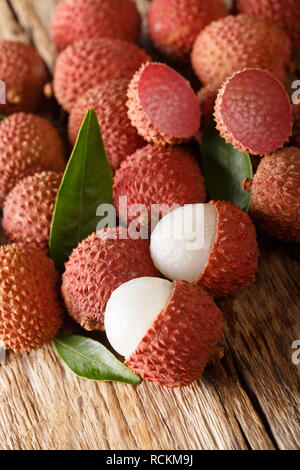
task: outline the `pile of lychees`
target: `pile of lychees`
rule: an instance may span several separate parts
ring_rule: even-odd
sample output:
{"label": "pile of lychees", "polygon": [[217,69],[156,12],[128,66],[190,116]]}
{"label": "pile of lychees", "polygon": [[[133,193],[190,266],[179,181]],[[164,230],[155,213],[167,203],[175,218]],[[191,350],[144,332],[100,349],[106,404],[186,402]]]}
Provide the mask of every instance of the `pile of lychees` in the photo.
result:
{"label": "pile of lychees", "polygon": [[[171,387],[187,385],[200,377],[206,365],[217,357],[224,324],[222,314],[213,299],[235,294],[255,281],[258,258],[255,224],[269,235],[285,241],[300,242],[300,103],[293,106],[285,88],[291,65],[291,53],[300,47],[300,10],[298,0],[238,0],[231,15],[222,0],[151,0],[148,17],[148,32],[154,46],[170,64],[190,63],[203,88],[195,91],[182,75],[165,63],[152,61],[147,52],[134,43],[140,37],[141,18],[133,0],[64,0],[59,5],[52,20],[52,38],[59,52],[51,87],[45,65],[32,46],[6,41],[0,41],[0,78],[6,85],[6,104],[0,105],[0,113],[6,117],[0,122],[0,201],[3,213],[2,226],[13,244],[0,247],[0,341],[15,351],[31,351],[52,340],[61,326],[64,308],[84,329],[105,331],[113,348],[124,357],[130,369],[147,380]],[[48,93],[50,87],[63,109],[69,113],[68,138],[73,146],[86,112],[93,107],[97,114],[108,160],[114,173],[114,203],[120,226],[91,234],[75,248],[66,264],[61,281],[48,254],[50,229],[57,194],[66,162],[61,138],[51,123],[35,114],[44,88]],[[221,137],[240,151],[259,156],[261,160],[253,180],[243,182],[243,188],[251,192],[250,216],[239,207],[224,201],[207,201],[205,182],[198,163],[186,144],[193,139],[201,140],[207,119],[213,113]],[[149,239],[131,237],[128,228],[134,220]],[[166,210],[154,220],[152,207],[162,207]],[[134,205],[144,208],[137,216],[131,209]],[[126,196],[125,212],[121,204]]]}

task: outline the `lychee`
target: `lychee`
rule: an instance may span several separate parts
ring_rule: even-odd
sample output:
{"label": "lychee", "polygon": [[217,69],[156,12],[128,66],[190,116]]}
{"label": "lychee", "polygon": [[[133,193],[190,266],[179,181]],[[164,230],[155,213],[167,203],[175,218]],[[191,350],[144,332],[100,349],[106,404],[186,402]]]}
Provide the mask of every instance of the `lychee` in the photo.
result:
{"label": "lychee", "polygon": [[121,40],[105,38],[95,38],[93,39],[80,41],[67,47],[58,57],[55,68],[53,86],[55,95],[59,103],[69,112],[70,112],[78,100],[86,91],[99,85],[108,80],[119,79],[126,79],[130,80],[142,64],[150,60],[150,58],[144,50],[140,49],[137,45]]}
{"label": "lychee", "polygon": [[247,69],[236,73],[225,82],[218,93],[215,109],[215,116],[217,127],[222,137],[240,151],[257,155],[265,155],[282,147],[289,139],[292,134],[293,122],[291,103],[286,91],[282,84],[268,72],[260,69]]}
{"label": "lychee", "polygon": [[62,50],[69,45],[83,39],[87,39],[103,37],[107,37],[115,39],[121,39],[129,41],[136,41],[139,35],[141,23],[141,18],[134,1],[130,0],[65,0],[58,5],[53,18],[51,26],[52,36],[58,50]]}
{"label": "lychee", "polygon": [[197,35],[209,24],[213,21],[225,16],[228,12],[221,0],[212,0],[204,2],[203,0],[152,0],[148,16],[148,25],[150,36],[157,48],[167,55],[175,59],[187,59]]}
{"label": "lychee", "polygon": [[155,226],[161,216],[179,206],[191,203],[204,202],[206,198],[206,193],[204,179],[195,159],[184,149],[178,146],[172,147],[160,147],[149,144],[124,161],[115,175],[114,182],[114,202],[118,215],[124,224],[132,222],[138,217],[138,222],[147,229]]}
{"label": "lychee", "polygon": [[164,64],[156,63],[147,63],[136,73],[129,86],[128,95],[128,114],[132,124],[147,141],[162,145],[180,143],[191,139],[196,133],[200,126],[200,108],[196,96],[189,83],[179,74],[176,71]]}
{"label": "lychee", "polygon": [[172,388],[187,385],[200,378],[206,366],[214,356],[216,348],[221,338],[224,324],[221,311],[217,307],[212,299],[199,287],[183,281],[176,281],[172,283],[166,280],[144,277],[132,280],[122,285],[113,292],[107,304],[105,315],[105,325],[108,338],[115,350],[125,356],[127,366],[135,373],[139,375],[145,380]]}
{"label": "lychee", "polygon": [[300,147],[300,103],[298,104],[293,105],[293,116],[294,120],[293,135],[293,142],[294,142],[296,146]]}
{"label": "lychee", "polygon": [[12,115],[0,122],[0,206],[2,206],[6,196],[17,183],[23,178],[45,170],[60,172],[64,170],[65,165],[64,156],[64,151],[62,141],[57,131],[47,120],[35,115],[22,113],[17,113]]}
{"label": "lychee", "polygon": [[30,351],[38,348],[52,340],[60,328],[62,321],[62,307],[59,296],[59,278],[55,270],[53,262],[39,249],[29,247],[22,244],[14,244],[0,247],[0,339],[4,344],[4,348],[16,351]]}
{"label": "lychee", "polygon": [[54,210],[57,193],[60,185],[62,175],[57,173],[48,171],[29,176],[18,182],[6,198],[3,209],[2,227],[10,239],[15,242],[20,242],[46,250],[48,250],[50,229]]}
{"label": "lychee", "polygon": [[202,287],[211,295],[217,297],[223,297],[233,294],[250,285],[255,279],[258,261],[258,251],[255,228],[249,216],[238,207],[228,202],[219,201],[206,204],[186,205],[166,215],[157,225],[151,236],[151,255],[157,269],[166,277],[172,280],[179,279],[198,284]]}
{"label": "lychee", "polygon": [[113,170],[117,169],[125,158],[133,153],[139,148],[145,145],[144,139],[138,135],[136,129],[132,126],[128,117],[126,102],[127,98],[128,80],[124,79],[119,79],[105,82],[97,87],[86,92],[78,101],[71,112],[69,120],[69,137],[72,144],[74,145],[81,125],[88,109],[93,109],[97,112],[100,127],[108,159]]}
{"label": "lychee", "polygon": [[262,159],[252,182],[249,181],[245,188],[251,189],[251,203],[250,207],[251,215],[258,227],[272,237],[291,242],[300,242],[300,148],[294,147],[289,147],[278,150]]}
{"label": "lychee", "polygon": [[268,18],[284,29],[291,39],[295,49],[300,47],[300,17],[299,0],[238,0],[237,7],[240,12],[249,15]]}
{"label": "lychee", "polygon": [[245,15],[234,16],[230,15],[212,23],[199,34],[194,44],[192,52],[192,64],[196,74],[204,84],[218,89],[226,78],[230,77],[234,73],[245,68],[259,68],[267,70],[281,81],[285,82],[290,58],[291,46],[289,37],[277,25],[266,19],[262,18],[249,17]]}
{"label": "lychee", "polygon": [[208,85],[204,86],[206,87],[201,88],[197,94],[198,100],[200,104],[201,113],[202,121],[201,119],[202,128],[204,128],[208,122],[209,119],[214,109],[217,96],[217,90],[214,88]]}
{"label": "lychee", "polygon": [[31,112],[35,110],[42,93],[44,84],[47,80],[47,71],[44,63],[34,48],[30,45],[17,42],[2,40],[0,43],[0,79],[5,85],[6,104],[0,104],[0,114],[6,115],[21,111]]}
{"label": "lychee", "polygon": [[68,313],[86,330],[104,330],[104,314],[107,302],[112,292],[123,283],[135,278],[145,276],[159,276],[158,272],[155,268],[151,259],[148,240],[138,239],[134,240],[129,237],[126,229],[122,227],[107,229],[91,235],[82,242],[73,251],[65,267],[65,272],[63,276],[62,293]]}

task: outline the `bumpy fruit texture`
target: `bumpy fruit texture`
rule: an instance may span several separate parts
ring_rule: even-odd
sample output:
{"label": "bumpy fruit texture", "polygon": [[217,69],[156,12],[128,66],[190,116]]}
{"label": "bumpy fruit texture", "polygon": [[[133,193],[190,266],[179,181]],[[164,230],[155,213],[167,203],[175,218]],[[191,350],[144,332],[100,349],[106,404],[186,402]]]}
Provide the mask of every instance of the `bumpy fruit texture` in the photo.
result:
{"label": "bumpy fruit texture", "polygon": [[291,103],[286,91],[282,84],[267,71],[256,69],[247,69],[235,74],[226,81],[218,93],[215,109],[215,116],[217,127],[222,137],[240,151],[257,155],[265,155],[282,147],[289,139],[292,134],[293,122]]}
{"label": "bumpy fruit texture", "polygon": [[63,276],[62,293],[68,313],[86,330],[104,330],[104,314],[107,302],[112,292],[123,283],[135,278],[146,276],[160,276],[152,263],[148,241],[140,239],[134,240],[128,237],[127,230],[121,227],[114,229],[105,229],[100,232],[92,234],[75,248],[65,266],[65,272]]}
{"label": "bumpy fruit texture", "polygon": [[210,23],[226,15],[227,11],[221,0],[212,0],[208,1],[198,0],[153,0],[151,3],[148,18],[148,25],[151,38],[156,46],[165,54],[175,59],[187,59],[197,35]]}
{"label": "bumpy fruit texture", "polygon": [[58,57],[55,68],[53,86],[55,95],[59,103],[69,112],[70,112],[80,97],[87,91],[109,80],[118,79],[126,79],[130,80],[136,71],[144,63],[151,59],[146,52],[134,44],[121,40],[105,38],[95,38],[93,39],[80,41],[67,47]]}
{"label": "bumpy fruit texture", "polygon": [[176,71],[164,64],[156,63],[147,63],[136,73],[129,86],[128,95],[128,114],[132,124],[137,130],[140,135],[146,140],[163,146],[167,144],[177,144],[191,139],[199,129],[201,116],[199,104],[196,96],[189,83],[179,74]]}
{"label": "bumpy fruit texture", "polygon": [[300,47],[300,17],[299,0],[238,0],[237,7],[240,12],[249,15],[268,18],[276,23],[285,30],[291,39],[295,49]]}
{"label": "bumpy fruit texture", "polygon": [[88,39],[100,37],[107,37],[115,39],[121,39],[129,41],[136,41],[139,35],[141,23],[140,15],[133,0],[75,0],[66,0],[60,3],[54,15],[51,26],[52,36],[58,50],[62,50],[69,45],[83,39]]}
{"label": "bumpy fruit texture", "polygon": [[108,81],[97,87],[86,92],[82,98],[78,100],[71,113],[69,120],[69,137],[72,144],[74,145],[83,120],[88,109],[94,109],[97,114],[102,135],[108,159],[113,170],[117,169],[125,158],[133,153],[139,148],[145,145],[144,139],[138,135],[136,129],[132,126],[128,117],[126,104],[127,98],[128,80],[124,79]]}
{"label": "bumpy fruit texture", "polygon": [[28,247],[21,244],[14,244],[0,247],[0,339],[4,344],[5,348],[17,351],[32,351],[53,340],[62,323],[62,308],[58,292],[59,278],[55,270],[53,262],[47,257],[42,250]]}
{"label": "bumpy fruit texture", "polygon": [[25,177],[47,170],[58,172],[62,172],[65,166],[63,145],[60,136],[53,126],[46,120],[38,116],[22,113],[17,113],[12,115],[0,122],[0,206],[2,206],[6,196],[19,181]]}
{"label": "bumpy fruit texture", "polygon": [[284,31],[275,24],[264,18],[249,17],[245,15],[234,16],[230,15],[210,24],[199,34],[194,44],[192,54],[192,64],[196,74],[204,84],[218,89],[226,78],[230,77],[234,73],[245,68],[259,68],[267,70],[281,81],[285,82],[290,58],[291,48],[290,40]]}
{"label": "bumpy fruit texture", "polygon": [[53,172],[43,172],[25,178],[18,183],[16,185],[8,195],[3,206],[3,213],[2,224],[3,228],[10,239],[15,242],[22,242],[27,245],[48,250],[50,230],[55,204],[57,193],[61,180],[61,174]]}
{"label": "bumpy fruit texture", "polygon": [[300,148],[292,147],[288,147],[277,151],[265,157],[262,160],[254,177],[251,188],[251,214],[260,229],[264,231],[272,237],[291,242],[300,243]]}
{"label": "bumpy fruit texture", "polygon": [[172,296],[165,309],[157,313],[156,319],[133,353],[126,361],[129,368],[145,380],[172,388],[186,386],[199,379],[208,363],[214,355],[215,349],[221,338],[224,324],[221,311],[217,307],[212,299],[199,287],[183,281],[175,281]]}
{"label": "bumpy fruit texture", "polygon": [[293,135],[293,142],[294,142],[296,146],[300,147],[300,104],[295,104],[293,107],[293,116],[294,120]]}
{"label": "bumpy fruit texture", "polygon": [[[194,158],[181,147],[160,147],[149,144],[125,160],[115,174],[114,183],[114,203],[118,215],[124,223],[133,221],[138,217],[137,210],[140,214],[138,220],[141,225],[149,229],[153,228],[161,216],[175,209],[174,205],[180,206],[205,201],[206,193],[204,179]],[[120,197],[127,197],[127,204],[123,209]],[[135,205],[144,205],[136,208]]]}
{"label": "bumpy fruit texture", "polygon": [[0,41],[0,79],[6,84],[6,104],[0,104],[0,114],[6,115],[21,111],[31,112],[35,110],[42,93],[44,85],[47,79],[47,71],[43,61],[32,46],[18,42],[6,41]]}

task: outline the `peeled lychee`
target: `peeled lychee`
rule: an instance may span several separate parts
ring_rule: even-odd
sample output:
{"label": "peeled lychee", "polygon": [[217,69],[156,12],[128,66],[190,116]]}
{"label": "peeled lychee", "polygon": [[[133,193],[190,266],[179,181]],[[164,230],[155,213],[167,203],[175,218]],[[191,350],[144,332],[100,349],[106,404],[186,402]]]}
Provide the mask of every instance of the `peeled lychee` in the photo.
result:
{"label": "peeled lychee", "polygon": [[267,18],[276,23],[285,30],[292,40],[294,48],[300,47],[300,15],[299,0],[238,0],[237,7],[240,12],[250,15]]}
{"label": "peeled lychee", "polygon": [[[114,202],[118,215],[124,224],[131,222],[138,218],[138,223],[148,228],[153,227],[158,221],[160,217],[178,206],[191,203],[204,202],[206,198],[205,184],[203,177],[195,159],[185,150],[179,146],[171,147],[160,147],[149,144],[125,160],[115,174],[114,183]],[[123,197],[128,198],[123,202]]]}
{"label": "peeled lychee", "polygon": [[122,227],[107,229],[91,235],[75,248],[65,266],[65,272],[63,276],[62,293],[68,313],[86,330],[104,330],[104,314],[107,302],[112,292],[123,283],[135,278],[146,276],[159,276],[158,272],[155,268],[151,259],[148,240],[138,239],[134,240],[129,237],[126,229]]}
{"label": "peeled lychee", "polygon": [[57,193],[61,180],[61,173],[49,172],[38,173],[33,176],[29,176],[18,182],[6,198],[3,208],[2,226],[9,238],[15,242],[22,242],[26,244],[46,250],[48,250],[50,229],[54,210]]}
{"label": "peeled lychee", "polygon": [[251,187],[251,203],[250,208],[252,217],[259,228],[271,236],[282,240],[300,243],[300,148],[294,147],[284,148],[264,157],[261,161],[253,180],[248,182],[246,189]]}
{"label": "peeled lychee", "polygon": [[293,122],[291,103],[286,91],[282,84],[268,72],[260,69],[247,69],[236,73],[225,82],[218,93],[215,109],[215,116],[217,127],[222,137],[240,151],[257,155],[265,155],[282,147],[289,139],[292,134]]}
{"label": "peeled lychee", "polygon": [[74,146],[81,125],[88,109],[93,109],[97,112],[100,127],[108,159],[113,170],[117,169],[125,158],[133,153],[139,148],[145,145],[145,141],[137,133],[136,129],[132,126],[128,117],[126,102],[127,98],[128,80],[124,79],[108,81],[97,87],[88,91],[78,100],[71,113],[69,120],[69,139]]}
{"label": "peeled lychee", "polygon": [[250,285],[255,279],[258,261],[258,251],[255,228],[249,216],[238,207],[228,202],[217,201],[206,204],[186,205],[166,215],[157,225],[151,236],[151,255],[157,269],[166,277],[172,280],[179,279],[198,284],[202,287],[211,295],[217,297],[222,297],[233,294]]}
{"label": "peeled lychee", "polygon": [[59,296],[59,278],[55,270],[53,261],[46,256],[42,250],[26,246],[22,244],[14,244],[0,247],[0,339],[4,344],[4,348],[16,351],[32,351],[53,340],[62,323],[62,307]]}
{"label": "peeled lychee", "polygon": [[6,94],[6,104],[0,104],[0,113],[5,115],[21,111],[31,112],[35,110],[42,93],[44,85],[47,79],[47,70],[42,60],[34,48],[30,45],[17,42],[2,40],[0,43],[0,80],[5,83]]}
{"label": "peeled lychee", "polygon": [[214,356],[216,348],[221,338],[224,324],[221,311],[217,307],[212,299],[199,287],[180,280],[174,283],[161,279],[143,277],[139,279],[132,280],[122,285],[113,292],[107,304],[105,315],[105,325],[108,338],[111,344],[118,352],[126,357],[126,363],[133,372],[139,375],[145,380],[172,388],[187,385],[200,378],[206,366]]}
{"label": "peeled lychee", "polygon": [[218,89],[226,78],[230,77],[234,73],[245,68],[259,68],[267,70],[281,81],[285,82],[290,58],[291,48],[290,40],[284,31],[275,24],[268,20],[263,18],[248,17],[247,15],[240,15],[234,16],[230,15],[208,25],[198,36],[194,44],[192,54],[192,64],[196,74],[204,84]]}
{"label": "peeled lychee", "polygon": [[300,147],[300,103],[298,104],[293,105],[293,116],[294,120],[293,135],[293,142],[294,142],[296,146]]}
{"label": "peeled lychee", "polygon": [[58,172],[62,172],[65,167],[63,143],[57,131],[47,120],[35,115],[22,113],[17,113],[12,115],[0,122],[0,206],[2,206],[6,196],[17,183],[25,177],[47,170]]}
{"label": "peeled lychee", "polygon": [[128,114],[132,124],[138,131],[138,132],[145,140],[161,145],[180,143],[191,139],[199,129],[201,116],[199,104],[196,96],[189,83],[179,74],[176,71],[164,64],[156,63],[147,63],[135,74],[129,86],[128,95]]}
{"label": "peeled lychee", "polygon": [[52,36],[58,50],[62,50],[69,45],[83,39],[88,39],[100,37],[106,37],[131,41],[136,41],[139,35],[141,23],[141,17],[133,0],[66,0],[59,4],[54,15],[51,26]]}
{"label": "peeled lychee", "polygon": [[136,45],[122,40],[105,38],[95,38],[88,40],[83,40],[67,47],[58,57],[55,68],[53,86],[55,95],[59,103],[69,112],[70,112],[78,100],[86,91],[99,85],[106,81],[116,79],[126,79],[130,80],[142,64],[150,60],[150,58],[145,51],[141,49]]}
{"label": "peeled lychee", "polygon": [[225,16],[228,12],[221,0],[212,0],[208,1],[198,0],[152,0],[148,16],[148,25],[150,36],[157,48],[167,55],[177,59],[186,59],[191,51],[194,42],[198,34],[209,24],[213,21]]}

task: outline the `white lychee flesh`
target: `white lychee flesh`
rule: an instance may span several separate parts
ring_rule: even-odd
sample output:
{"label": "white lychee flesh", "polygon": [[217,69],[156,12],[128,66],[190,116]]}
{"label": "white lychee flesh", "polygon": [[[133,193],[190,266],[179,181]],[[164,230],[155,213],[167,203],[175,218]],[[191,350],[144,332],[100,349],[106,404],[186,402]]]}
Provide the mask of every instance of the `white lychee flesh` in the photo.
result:
{"label": "white lychee flesh", "polygon": [[151,255],[156,268],[167,278],[173,280],[185,280],[191,283],[196,282],[207,265],[210,253],[216,237],[217,223],[217,210],[213,204],[210,203],[206,204],[198,204],[186,205],[175,210],[163,217],[154,230],[151,237]]}
{"label": "white lychee flesh", "polygon": [[158,278],[145,277],[132,280],[123,284],[113,292],[107,304],[105,314],[105,328],[107,337],[112,347],[121,355],[128,359],[135,350],[161,311],[165,309],[171,297],[173,290],[173,285],[170,281]]}

